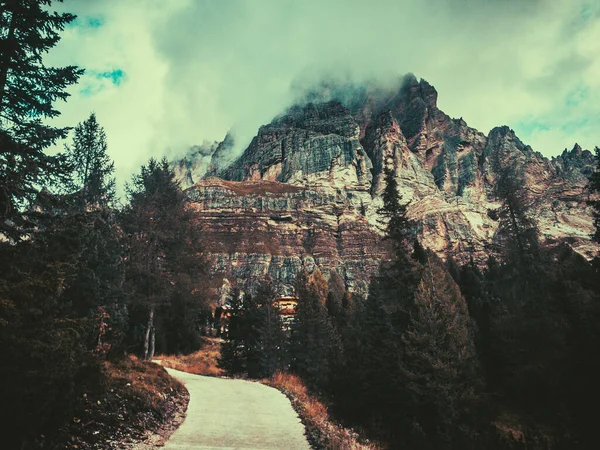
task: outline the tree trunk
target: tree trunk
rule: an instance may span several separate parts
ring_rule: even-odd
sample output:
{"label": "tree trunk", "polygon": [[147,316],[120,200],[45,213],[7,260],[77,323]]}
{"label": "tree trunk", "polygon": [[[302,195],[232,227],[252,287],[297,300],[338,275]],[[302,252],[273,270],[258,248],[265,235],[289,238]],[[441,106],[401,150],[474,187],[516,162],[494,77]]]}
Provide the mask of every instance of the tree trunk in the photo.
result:
{"label": "tree trunk", "polygon": [[155,350],[155,328],[156,327],[152,326],[151,335],[150,345],[149,354],[147,360],[149,360],[149,361],[153,359]]}
{"label": "tree trunk", "polygon": [[[150,353],[150,345],[151,337],[154,338],[154,326],[153,324],[154,320],[155,308],[153,304],[150,308],[147,326],[144,344],[144,360],[148,360],[151,358]],[[154,350],[154,344],[152,344],[152,353]]]}

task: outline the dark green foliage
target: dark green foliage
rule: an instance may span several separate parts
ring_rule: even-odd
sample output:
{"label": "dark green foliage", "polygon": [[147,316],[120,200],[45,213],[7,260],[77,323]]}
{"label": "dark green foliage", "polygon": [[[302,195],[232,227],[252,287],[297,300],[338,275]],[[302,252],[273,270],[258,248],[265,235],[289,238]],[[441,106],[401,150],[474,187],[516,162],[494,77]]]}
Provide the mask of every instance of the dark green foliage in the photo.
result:
{"label": "dark green foliage", "polygon": [[445,138],[443,145],[443,150],[445,157],[445,165],[447,166],[449,175],[453,185],[457,185],[457,172],[458,164],[457,157],[458,147],[461,142],[460,136],[449,136]]}
{"label": "dark green foliage", "polygon": [[174,283],[168,300],[158,312],[156,327],[156,351],[163,354],[188,354],[197,350],[202,345],[201,336],[202,332],[201,327],[211,315],[211,311],[204,300],[203,296],[197,291],[197,286],[202,282],[203,274],[190,276],[189,270],[183,270],[174,274]]}
{"label": "dark green foliage", "polygon": [[495,194],[502,204],[498,212],[498,228],[496,240],[500,245],[500,250],[506,260],[518,260],[518,264],[534,263],[539,248],[537,224],[531,212],[531,202],[528,193],[525,189],[524,176],[525,167],[517,161],[503,160],[498,152],[492,159],[492,166],[496,174],[496,182],[494,188]]}
{"label": "dark green foliage", "polygon": [[127,324],[128,315],[125,296],[123,290],[125,278],[124,243],[113,213],[109,210],[97,210],[92,212],[77,214],[68,218],[76,223],[76,229],[72,230],[73,238],[78,239],[80,248],[77,254],[77,266],[69,273],[68,285],[64,293],[64,299],[69,302],[74,317],[100,318],[104,328],[98,335],[96,344],[99,351],[120,357],[123,350],[122,345]]}
{"label": "dark green foliage", "polygon": [[389,279],[378,277],[373,284],[367,301],[355,303],[350,319],[339,329],[343,344],[344,366],[335,374],[335,401],[343,417],[366,428],[380,438],[399,448],[453,448],[465,434],[457,428],[468,428],[465,421],[471,420],[467,411],[478,402],[476,395],[481,386],[472,332],[466,304],[455,282],[436,257],[424,251],[425,259],[423,266],[414,272],[419,277],[410,294],[397,292],[407,288],[397,285],[391,289]]}
{"label": "dark green foliage", "polygon": [[250,294],[244,294],[242,309],[243,319],[241,337],[243,344],[243,348],[242,353],[245,365],[245,372],[251,377],[258,377],[260,372],[261,360],[261,353],[260,330],[262,323],[262,313],[256,298]]}
{"label": "dark green foliage", "polygon": [[93,112],[88,119],[75,127],[73,142],[72,146],[67,147],[67,152],[73,171],[73,177],[74,187],[80,197],[80,207],[106,207],[113,201],[115,194],[114,164],[107,153],[106,136],[103,128],[98,123]]}
{"label": "dark green foliage", "polygon": [[0,347],[0,377],[2,381],[0,391],[0,403],[12,406],[3,408],[0,417],[4,428],[3,448],[34,448],[39,435],[53,433],[63,421],[72,418],[69,414],[73,404],[77,385],[81,379],[93,376],[98,370],[99,357],[104,355],[104,348],[98,345],[98,339],[101,334],[101,318],[97,313],[83,314],[73,313],[79,304],[99,300],[86,298],[76,290],[80,274],[86,271],[85,263],[79,261],[80,254],[87,246],[76,233],[89,224],[81,225],[78,220],[69,218],[29,240],[14,246],[5,243],[0,246]]}
{"label": "dark green foliage", "polygon": [[385,188],[382,194],[383,205],[378,211],[385,219],[385,235],[392,243],[397,254],[405,254],[412,237],[414,224],[407,218],[407,205],[401,203],[401,198],[399,194],[397,180],[395,173],[392,169],[386,168],[384,172],[385,174]]}
{"label": "dark green foliage", "polygon": [[[486,287],[486,281],[482,273],[472,260],[468,263],[461,267],[459,272],[458,283],[467,303],[469,314],[474,322],[475,344],[483,370],[487,373],[491,363],[490,336],[491,319],[490,312],[490,301]],[[493,272],[494,263],[492,262],[489,266]]]}
{"label": "dark green foliage", "polygon": [[385,239],[392,242],[395,252],[394,260],[381,264],[380,273],[371,289],[374,296],[379,297],[389,312],[397,312],[402,315],[407,313],[407,307],[410,303],[412,295],[419,279],[418,266],[410,256],[411,242],[414,247],[413,232],[414,225],[407,217],[406,205],[402,204],[398,190],[397,181],[393,171],[388,169],[385,173],[386,186],[382,195],[383,199],[383,207],[378,212],[387,219]]}
{"label": "dark green foliage", "polygon": [[[127,188],[129,203],[124,209],[121,215],[122,228],[127,235],[127,267],[128,293],[132,307],[133,330],[141,328],[143,322],[147,319],[143,341],[143,353],[146,360],[153,356],[157,332],[162,335],[159,339],[168,350],[170,344],[166,343],[165,331],[157,328],[155,322],[156,315],[175,299],[191,305],[195,301],[200,305],[203,301],[200,291],[193,288],[204,268],[201,255],[201,245],[198,229],[194,222],[195,215],[187,206],[187,200],[166,160],[158,162],[152,158],[147,165],[141,167],[140,174],[134,176],[131,183]],[[186,327],[194,326],[198,318],[194,313],[185,317],[189,321]],[[134,342],[139,341],[139,337],[131,336]],[[161,322],[165,327],[170,321]],[[178,327],[182,322],[176,322]]]}
{"label": "dark green foliage", "polygon": [[15,242],[21,239],[35,229],[37,216],[33,211],[25,211],[26,207],[37,199],[40,194],[40,186],[55,186],[65,183],[69,177],[69,168],[65,156],[60,154],[50,156],[41,151],[15,142],[13,138],[6,132],[2,130],[0,124],[0,236],[4,236]]}
{"label": "dark green foliage", "polygon": [[64,100],[70,95],[65,91],[68,86],[77,82],[84,71],[73,66],[59,68],[47,67],[43,62],[43,55],[56,45],[65,26],[73,21],[76,16],[68,13],[59,14],[48,9],[52,4],[52,0],[5,0],[0,3],[1,18],[0,27],[2,31],[0,41],[0,115],[3,131],[8,132],[16,143],[23,144],[25,148],[35,148],[39,152],[34,152],[33,157],[43,159],[41,150],[54,143],[56,139],[65,137],[67,129],[48,126],[42,123],[42,118],[51,118],[60,114],[52,104],[57,100]]}
{"label": "dark green foliage", "polygon": [[282,323],[278,308],[273,302],[275,298],[275,293],[271,279],[265,279],[259,286],[255,296],[247,296],[244,305],[244,355],[246,362],[246,370],[249,377],[254,378],[270,377],[278,369],[282,369],[285,356],[286,346]]}
{"label": "dark green foliage", "polygon": [[402,399],[400,379],[398,375],[399,345],[399,336],[392,323],[392,316],[387,312],[383,303],[377,296],[372,295],[365,301],[357,301],[347,326],[342,332],[345,361],[344,369],[336,374],[335,384],[339,390],[336,394],[336,404],[345,419],[369,428],[376,435],[389,437],[391,423],[398,423]]}
{"label": "dark green foliage", "polygon": [[406,415],[407,437],[415,442],[432,443],[428,447],[441,448],[451,448],[455,429],[461,424],[467,404],[473,401],[478,381],[478,370],[466,304],[455,282],[434,255],[430,254],[423,272],[423,277],[416,291],[408,325],[401,335],[400,378],[403,382],[405,399],[403,406]]}
{"label": "dark green foliage", "polygon": [[328,289],[326,302],[326,306],[329,317],[335,328],[342,321],[345,313],[344,312],[343,298],[346,293],[344,282],[340,276],[334,271],[332,271],[328,283]]}
{"label": "dark green foliage", "polygon": [[427,255],[426,251],[419,241],[418,239],[414,239],[413,244],[413,249],[412,258],[416,261],[422,264],[424,264],[427,260]]}
{"label": "dark green foliage", "polygon": [[434,177],[434,181],[439,189],[443,189],[445,182],[447,169],[445,153],[441,153],[438,157],[435,165],[432,169],[432,173]]}
{"label": "dark green foliage", "polygon": [[380,272],[370,289],[371,296],[379,299],[388,313],[397,314],[400,321],[405,320],[411,300],[419,279],[419,267],[410,256],[411,242],[414,249],[413,229],[414,225],[407,217],[406,205],[402,204],[398,190],[396,178],[392,170],[386,170],[385,177],[386,186],[383,195],[383,206],[379,212],[388,219],[385,238],[391,241],[394,247],[395,253],[393,260],[382,264],[380,268]]}
{"label": "dark green foliage", "polygon": [[598,350],[600,344],[599,333],[591,324],[600,320],[600,302],[593,268],[567,246],[539,253],[535,264],[517,270],[514,263],[508,262],[489,269],[486,276],[489,291],[492,298],[486,320],[490,324],[488,378],[490,388],[502,395],[503,401],[557,430],[563,427],[577,434],[582,443],[584,439],[589,442],[591,430],[590,423],[585,411],[598,401],[599,391],[594,383],[584,381],[594,379],[600,372],[600,366],[590,354]]}
{"label": "dark green foliage", "polygon": [[459,159],[459,163],[458,188],[457,195],[462,196],[464,192],[465,187],[469,186],[475,179],[477,171],[475,159],[475,154],[472,152]]}
{"label": "dark green foliage", "polygon": [[221,347],[221,352],[219,360],[219,367],[225,370],[232,375],[238,375],[244,373],[246,369],[246,364],[244,352],[245,330],[241,293],[236,287],[231,294],[229,301],[229,314],[226,341]]}
{"label": "dark green foliage", "polygon": [[221,367],[233,375],[245,374],[252,378],[262,378],[272,376],[276,370],[284,369],[287,356],[287,342],[278,308],[274,302],[276,296],[271,279],[267,278],[260,283],[254,296],[247,294],[243,295],[243,301],[236,300],[235,295],[239,296],[239,290],[234,290],[233,296],[230,301],[230,316],[228,320],[228,330],[225,337],[226,341],[223,347],[220,363]]}
{"label": "dark green foliage", "polygon": [[309,275],[304,270],[297,275],[296,288],[298,299],[297,311],[290,338],[290,367],[292,371],[303,377],[310,385],[323,387],[327,385],[330,379],[330,361],[335,360],[338,345],[334,330],[328,317],[327,309],[325,305],[327,294],[327,282],[318,270]]}
{"label": "dark green foliage", "polygon": [[[273,303],[276,296],[272,281],[268,278],[260,284],[255,297],[259,306],[258,313],[257,329],[258,355],[258,369],[257,377],[271,377],[278,370],[283,370],[286,365],[287,357],[287,344],[282,321],[278,307]],[[249,376],[256,376],[253,374],[249,372]]]}
{"label": "dark green foliage", "polygon": [[41,119],[58,116],[59,112],[52,105],[58,99],[65,99],[68,95],[64,88],[74,83],[83,72],[75,67],[55,68],[44,66],[42,56],[60,40],[59,32],[74,19],[74,15],[52,13],[46,7],[52,5],[50,0],[31,1],[27,0],[5,0],[0,2],[0,203],[0,234],[14,240],[20,239],[33,228],[32,219],[22,214],[26,203],[34,200],[41,186],[62,182],[67,178],[68,170],[63,155],[47,155],[44,149],[66,135],[68,129],[51,127],[43,124]]}

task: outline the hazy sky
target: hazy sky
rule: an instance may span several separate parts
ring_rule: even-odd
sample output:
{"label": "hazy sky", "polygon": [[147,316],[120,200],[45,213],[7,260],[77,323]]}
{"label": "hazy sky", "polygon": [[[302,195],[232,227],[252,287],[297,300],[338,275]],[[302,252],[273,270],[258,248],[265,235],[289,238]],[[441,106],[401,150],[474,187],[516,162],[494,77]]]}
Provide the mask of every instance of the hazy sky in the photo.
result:
{"label": "hazy sky", "polygon": [[439,92],[439,107],[452,117],[463,117],[469,125],[485,133],[497,125],[510,125],[523,141],[549,157],[578,142],[589,150],[600,143],[600,0],[378,0],[66,0],[59,8],[76,13],[79,19],[64,32],[62,40],[46,59],[52,65],[76,64],[87,70],[67,103],[58,105],[62,113],[59,123],[73,126],[95,111],[108,136],[110,154],[115,160],[121,181],[152,155],[161,156],[168,151],[183,153],[187,147],[205,141],[221,140],[229,128],[235,127],[242,142],[247,143],[261,124],[267,123],[292,101],[291,85],[302,79],[319,77],[321,73],[359,80],[376,77],[384,80],[410,72],[434,85]]}

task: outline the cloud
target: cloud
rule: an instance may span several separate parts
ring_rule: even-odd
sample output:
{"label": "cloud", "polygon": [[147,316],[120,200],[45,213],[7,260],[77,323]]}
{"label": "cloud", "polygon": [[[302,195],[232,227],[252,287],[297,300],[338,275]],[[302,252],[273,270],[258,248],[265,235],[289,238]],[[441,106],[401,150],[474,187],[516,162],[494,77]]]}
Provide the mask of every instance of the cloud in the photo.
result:
{"label": "cloud", "polygon": [[96,73],[95,75],[97,79],[107,79],[111,81],[114,86],[119,86],[125,78],[125,74],[123,70],[119,69],[113,69],[115,70],[105,71],[100,73]]}
{"label": "cloud", "polygon": [[119,87],[126,79],[126,75],[124,71],[120,69],[109,70],[100,72],[94,70],[86,71],[80,80],[78,85],[79,89],[78,93],[85,97],[92,97],[108,89]]}
{"label": "cloud", "polygon": [[105,22],[105,17],[100,15],[101,16],[95,16],[79,17],[68,26],[74,27],[78,27],[82,29],[94,29],[99,28],[103,26]]}
{"label": "cloud", "polygon": [[[50,56],[53,63],[81,65],[89,71],[82,83],[93,83],[93,74],[114,74],[117,69],[127,76],[119,83],[112,83],[112,75],[95,81],[103,87],[87,94],[77,87],[71,90],[73,96],[63,108],[62,124],[72,125],[86,118],[93,109],[107,131],[110,150],[122,179],[152,155],[159,156],[168,151],[182,153],[193,144],[222,139],[232,126],[236,131],[238,143],[246,144],[260,125],[268,122],[298,96],[298,88],[325,76],[358,82],[375,79],[386,83],[409,71],[426,79],[439,90],[439,107],[453,117],[462,117],[472,126],[486,133],[494,126],[506,124],[514,128],[524,142],[547,155],[554,155],[577,142],[588,149],[600,144],[600,9],[594,0],[377,0],[313,1],[230,0],[225,2],[201,0],[146,1],[128,0],[71,0],[60,7],[78,14],[84,26],[69,27],[57,49]],[[89,28],[91,18],[100,18],[98,27]]]}

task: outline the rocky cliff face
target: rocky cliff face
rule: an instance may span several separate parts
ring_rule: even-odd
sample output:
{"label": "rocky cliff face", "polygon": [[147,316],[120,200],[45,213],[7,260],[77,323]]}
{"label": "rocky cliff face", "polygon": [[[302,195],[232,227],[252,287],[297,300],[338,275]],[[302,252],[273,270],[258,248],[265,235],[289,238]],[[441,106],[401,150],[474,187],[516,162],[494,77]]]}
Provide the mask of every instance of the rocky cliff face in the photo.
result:
{"label": "rocky cliff face", "polygon": [[214,178],[208,178],[187,190],[193,206],[199,213],[199,225],[203,231],[206,249],[210,254],[211,266],[218,282],[224,279],[236,281],[246,287],[252,287],[256,281],[268,275],[274,280],[282,294],[291,294],[296,273],[302,266],[311,271],[317,266],[327,275],[333,270],[337,271],[346,281],[348,287],[357,292],[366,293],[368,280],[377,270],[380,261],[389,255],[389,251],[379,235],[360,212],[351,206],[346,196],[327,190],[263,180],[235,182]]}
{"label": "rocky cliff face", "polygon": [[232,135],[228,133],[222,142],[205,142],[201,145],[196,145],[191,147],[183,158],[177,161],[172,162],[176,175],[183,188],[187,188],[195,184],[204,178],[212,175],[225,168],[233,161],[231,152],[234,146],[234,140]]}
{"label": "rocky cliff face", "polygon": [[[566,242],[585,256],[591,257],[598,249],[589,239],[593,229],[591,212],[586,203],[585,184],[595,164],[595,156],[577,146],[550,161],[521,142],[512,130],[505,126],[494,128],[487,136],[470,127],[461,119],[452,119],[437,108],[437,92],[430,84],[409,74],[396,90],[371,92],[367,89],[358,90],[343,102],[333,100],[295,106],[260,129],[244,153],[230,165],[224,163],[228,143],[218,144],[191,161],[191,167],[198,167],[196,178],[180,170],[182,180],[193,185],[188,191],[191,200],[199,212],[216,273],[245,284],[267,273],[276,280],[283,292],[291,291],[295,273],[303,265],[311,270],[315,264],[327,272],[335,269],[352,289],[365,293],[369,277],[377,270],[378,262],[389,253],[379,237],[378,209],[381,205],[384,168],[395,170],[403,200],[409,203],[409,216],[417,222],[417,233],[424,245],[444,256],[452,255],[460,261],[470,258],[483,262],[491,250],[497,230],[494,211],[499,205],[493,194],[495,175],[491,159],[498,157],[506,164],[517,164],[524,168],[526,189],[530,193],[543,240],[549,243]],[[219,176],[196,182],[199,176]]]}

